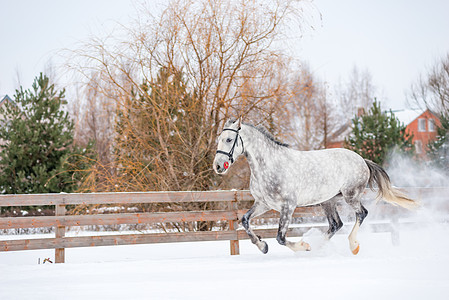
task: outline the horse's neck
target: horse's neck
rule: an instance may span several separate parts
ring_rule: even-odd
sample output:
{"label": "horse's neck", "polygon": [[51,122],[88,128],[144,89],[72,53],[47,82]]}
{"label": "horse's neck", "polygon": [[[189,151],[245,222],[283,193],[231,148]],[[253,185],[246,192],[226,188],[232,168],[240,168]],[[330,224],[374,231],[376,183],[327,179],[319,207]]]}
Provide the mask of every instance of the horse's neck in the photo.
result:
{"label": "horse's neck", "polygon": [[267,160],[272,160],[277,154],[276,152],[280,151],[278,146],[277,147],[270,141],[260,132],[256,129],[249,126],[245,126],[241,129],[244,129],[241,134],[245,147],[247,160],[249,164],[252,174],[253,174],[259,171],[267,165]]}

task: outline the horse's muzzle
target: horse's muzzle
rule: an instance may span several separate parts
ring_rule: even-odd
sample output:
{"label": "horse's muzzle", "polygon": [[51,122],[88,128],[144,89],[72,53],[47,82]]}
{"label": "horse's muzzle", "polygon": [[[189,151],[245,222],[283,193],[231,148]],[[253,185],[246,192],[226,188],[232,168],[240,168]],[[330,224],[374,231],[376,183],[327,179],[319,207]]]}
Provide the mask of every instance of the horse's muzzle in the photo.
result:
{"label": "horse's muzzle", "polygon": [[228,170],[231,164],[226,160],[220,159],[215,159],[213,164],[213,168],[216,173],[220,175],[221,175],[225,174]]}

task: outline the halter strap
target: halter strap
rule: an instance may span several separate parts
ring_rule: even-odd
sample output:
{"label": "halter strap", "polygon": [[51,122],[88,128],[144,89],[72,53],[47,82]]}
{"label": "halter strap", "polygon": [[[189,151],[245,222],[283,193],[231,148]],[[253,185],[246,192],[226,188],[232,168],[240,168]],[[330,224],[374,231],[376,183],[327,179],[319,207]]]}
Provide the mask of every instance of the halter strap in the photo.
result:
{"label": "halter strap", "polygon": [[234,132],[237,134],[234,141],[233,145],[230,150],[231,151],[227,152],[221,150],[217,150],[216,153],[227,155],[230,160],[232,164],[234,162],[233,155],[235,148],[235,147],[238,143],[238,138],[240,138],[242,144],[243,150],[242,148],[242,153],[244,153],[244,146],[243,141],[240,135],[239,136],[239,132],[241,128],[239,127],[237,130],[229,128],[227,128],[223,129],[223,132],[227,130],[230,131]]}

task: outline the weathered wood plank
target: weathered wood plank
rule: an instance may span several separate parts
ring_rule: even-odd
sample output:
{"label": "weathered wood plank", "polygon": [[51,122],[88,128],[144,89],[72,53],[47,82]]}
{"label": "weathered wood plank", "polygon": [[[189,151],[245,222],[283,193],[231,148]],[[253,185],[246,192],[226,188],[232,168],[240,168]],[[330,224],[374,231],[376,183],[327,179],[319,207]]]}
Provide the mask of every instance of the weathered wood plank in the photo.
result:
{"label": "weathered wood plank", "polygon": [[[88,193],[82,194],[78,193],[70,194],[43,194],[11,195],[0,195],[0,206],[21,206],[71,204],[104,204],[108,203],[113,204],[153,203],[172,202],[194,202],[233,201],[236,196],[238,201],[250,201],[254,200],[250,192],[246,190],[240,191],[201,191],[161,192],[132,192],[110,193]],[[409,194],[424,198],[435,195],[449,195],[449,187],[417,188],[408,187],[401,189]],[[372,195],[368,188],[365,193]]]}
{"label": "weathered wood plank", "polygon": [[0,229],[23,228],[36,228],[41,227],[64,226],[104,225],[127,224],[139,224],[154,223],[177,222],[206,221],[222,221],[235,219],[236,215],[234,211],[193,211],[171,212],[149,213],[134,213],[112,214],[79,215],[59,216],[18,217],[0,218]]}
{"label": "weathered wood plank", "polygon": [[[48,216],[26,217],[10,217],[0,218],[0,229],[25,228],[33,228],[57,226],[73,226],[96,225],[133,224],[160,223],[169,222],[213,221],[226,220],[236,220],[236,213],[231,210],[223,211],[195,211],[148,213],[134,213],[112,214],[79,215],[61,216]],[[319,207],[300,207],[295,210],[293,217],[325,216],[323,210]],[[395,208],[388,204],[380,204],[375,215],[380,215],[384,211],[393,214]],[[257,218],[261,219],[274,218],[279,218],[279,213],[274,211],[270,211]],[[237,210],[237,216],[239,220],[247,210]]]}
{"label": "weathered wood plank", "polygon": [[156,243],[173,243],[182,242],[205,241],[232,240],[237,240],[237,231],[209,231],[207,232],[188,232],[178,233],[156,234],[141,234],[119,235],[98,236],[76,237],[66,237],[59,239],[54,238],[21,240],[14,240],[0,241],[0,252],[5,251],[35,250],[40,249],[67,248],[97,246],[126,245]]}
{"label": "weathered wood plank", "polygon": [[178,202],[211,202],[222,201],[227,202],[235,199],[235,191],[217,191],[183,192],[185,191],[177,192],[140,192],[106,193],[94,193],[52,194],[38,194],[4,195],[0,195],[0,206],[22,206],[45,205],[53,205],[64,204],[68,205],[87,204],[114,204],[155,203]]}
{"label": "weathered wood plank", "polygon": [[[65,261],[65,249],[63,248],[56,248],[55,251],[55,263],[64,263]],[[66,237],[65,236],[65,226],[61,225],[57,225],[56,227],[55,225],[55,238],[57,239]],[[66,211],[66,206],[64,205],[56,205],[55,212],[56,217],[63,216],[65,215]]]}
{"label": "weathered wood plank", "polygon": [[238,190],[240,191],[235,191],[236,195],[238,201],[254,201],[254,197],[251,194],[249,190]]}
{"label": "weathered wood plank", "polygon": [[[5,251],[35,250],[40,249],[68,248],[96,246],[128,245],[137,244],[162,243],[191,242],[196,241],[240,240],[250,239],[244,230],[238,230],[236,231],[225,231],[191,232],[175,233],[115,235],[99,236],[75,237],[66,237],[58,239],[54,238],[19,240],[12,240],[0,241],[0,252]],[[287,235],[289,237],[300,237],[306,232],[312,228],[327,229],[327,225],[314,225],[309,227],[289,228]],[[255,229],[255,233],[265,239],[270,238],[275,238],[277,234],[277,229]],[[369,224],[377,231],[391,231],[391,223],[385,223],[383,224]],[[345,225],[350,228],[352,224]]]}

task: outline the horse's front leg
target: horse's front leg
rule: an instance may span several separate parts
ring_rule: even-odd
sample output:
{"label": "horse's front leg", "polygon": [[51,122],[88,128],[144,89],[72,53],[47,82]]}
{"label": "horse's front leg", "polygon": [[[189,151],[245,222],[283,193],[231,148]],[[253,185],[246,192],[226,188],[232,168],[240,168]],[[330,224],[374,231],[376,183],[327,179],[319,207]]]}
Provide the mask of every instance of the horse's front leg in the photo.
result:
{"label": "horse's front leg", "polygon": [[250,220],[255,217],[262,215],[264,213],[269,210],[265,205],[261,203],[256,201],[249,211],[243,215],[242,220],[242,224],[251,240],[251,242],[257,246],[262,253],[266,254],[268,251],[268,246],[266,242],[261,240],[260,236],[256,235],[250,226]]}
{"label": "horse's front leg", "polygon": [[293,213],[295,209],[295,206],[286,204],[282,208],[280,214],[279,228],[277,236],[277,241],[282,245],[286,246],[292,250],[296,252],[297,251],[310,251],[311,249],[310,245],[302,241],[296,242],[291,242],[286,240],[286,236],[288,229],[288,227],[291,221]]}

